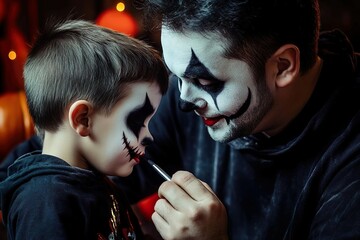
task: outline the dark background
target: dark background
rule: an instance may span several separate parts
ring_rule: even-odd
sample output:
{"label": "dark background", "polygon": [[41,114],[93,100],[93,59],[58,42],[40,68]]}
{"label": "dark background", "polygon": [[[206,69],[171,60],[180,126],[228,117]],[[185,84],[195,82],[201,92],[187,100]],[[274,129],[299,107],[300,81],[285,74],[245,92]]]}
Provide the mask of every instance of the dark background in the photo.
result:
{"label": "dark background", "polygon": [[[23,89],[22,68],[24,63],[30,46],[38,31],[42,29],[44,25],[49,18],[62,19],[65,17],[78,18],[95,21],[103,12],[109,9],[114,9],[119,0],[15,0],[0,0],[0,93],[12,91],[17,91]],[[353,44],[356,51],[360,52],[360,0],[319,0],[321,12],[321,30],[329,30],[334,28],[338,28],[345,32]],[[126,5],[125,12],[133,17],[138,25],[138,30],[135,37],[146,41],[160,50],[159,32],[148,32],[144,31],[141,25],[141,14],[133,5],[133,0],[121,0]],[[17,52],[17,58],[10,61],[7,55],[11,49]]]}
{"label": "dark background", "polygon": [[[21,3],[21,14],[19,14],[18,23],[28,40],[33,33],[28,31],[34,30],[34,28],[29,28],[29,23],[37,24],[40,30],[49,17],[57,17],[61,18],[72,13],[74,17],[78,17],[90,20],[95,20],[100,13],[106,9],[114,7],[118,1],[112,0],[60,0],[56,1],[52,0],[7,0],[10,1],[17,1]],[[319,0],[321,11],[322,30],[328,30],[334,28],[339,28],[345,32],[352,41],[355,48],[360,51],[360,0]],[[120,0],[126,4],[126,11],[132,15],[137,20],[141,19],[139,13],[133,5],[133,0]],[[150,33],[140,32],[138,37],[140,38]],[[28,9],[33,9],[31,13]],[[158,44],[154,42],[153,44]]]}
{"label": "dark background", "polygon": [[[360,50],[360,0],[319,0],[321,12],[322,30],[326,30],[334,28],[340,28],[346,33],[353,42],[355,49]],[[105,9],[113,7],[119,1],[107,0],[61,0],[57,1],[49,0],[38,0],[38,11],[39,25],[41,27],[46,19],[50,16],[67,16],[72,10],[77,16],[92,20],[93,20]],[[140,19],[139,12],[135,9],[131,0],[123,0],[127,7],[126,11],[130,12],[136,19]],[[22,2],[27,2],[27,0],[22,0]]]}

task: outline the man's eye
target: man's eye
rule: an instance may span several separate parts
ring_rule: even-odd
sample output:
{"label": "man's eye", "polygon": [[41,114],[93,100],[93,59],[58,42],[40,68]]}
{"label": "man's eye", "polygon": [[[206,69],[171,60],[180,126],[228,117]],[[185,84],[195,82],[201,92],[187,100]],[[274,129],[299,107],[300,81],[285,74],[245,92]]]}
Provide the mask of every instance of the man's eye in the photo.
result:
{"label": "man's eye", "polygon": [[212,92],[216,92],[220,91],[223,87],[223,82],[218,81],[214,81],[202,79],[194,78],[193,81],[199,88],[201,88],[206,91]]}

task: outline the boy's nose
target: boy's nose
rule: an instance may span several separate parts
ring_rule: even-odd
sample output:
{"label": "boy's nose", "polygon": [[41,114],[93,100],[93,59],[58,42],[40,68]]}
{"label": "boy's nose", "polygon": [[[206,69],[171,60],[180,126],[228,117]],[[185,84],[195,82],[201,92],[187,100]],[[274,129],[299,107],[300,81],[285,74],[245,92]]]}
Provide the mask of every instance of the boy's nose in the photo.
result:
{"label": "boy's nose", "polygon": [[145,146],[145,147],[153,143],[153,139],[151,137],[147,137],[145,138],[141,141],[141,145]]}

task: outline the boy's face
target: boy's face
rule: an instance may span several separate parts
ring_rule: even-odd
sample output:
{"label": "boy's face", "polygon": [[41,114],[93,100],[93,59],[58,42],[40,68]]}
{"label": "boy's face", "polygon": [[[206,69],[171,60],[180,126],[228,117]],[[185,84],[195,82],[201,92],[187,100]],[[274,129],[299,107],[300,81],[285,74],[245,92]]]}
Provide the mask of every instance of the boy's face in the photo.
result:
{"label": "boy's face", "polygon": [[164,59],[171,72],[177,75],[181,102],[185,102],[195,106],[194,111],[203,119],[204,123],[207,127],[209,133],[214,140],[222,142],[227,142],[239,137],[253,133],[258,127],[263,118],[270,108],[272,103],[272,97],[264,79],[256,79],[253,74],[248,64],[237,59],[224,58],[224,48],[227,40],[218,35],[214,34],[207,37],[197,33],[192,32],[178,33],[163,26],[161,38]]}
{"label": "boy's face", "polygon": [[117,103],[109,115],[99,114],[95,114],[92,124],[92,144],[88,146],[87,159],[96,169],[108,175],[127,176],[132,172],[133,168],[140,160],[139,158],[144,154],[146,145],[153,140],[148,128],[148,124],[157,109],[161,99],[161,95],[159,87],[156,83],[147,83],[136,83],[128,86],[128,96]]}

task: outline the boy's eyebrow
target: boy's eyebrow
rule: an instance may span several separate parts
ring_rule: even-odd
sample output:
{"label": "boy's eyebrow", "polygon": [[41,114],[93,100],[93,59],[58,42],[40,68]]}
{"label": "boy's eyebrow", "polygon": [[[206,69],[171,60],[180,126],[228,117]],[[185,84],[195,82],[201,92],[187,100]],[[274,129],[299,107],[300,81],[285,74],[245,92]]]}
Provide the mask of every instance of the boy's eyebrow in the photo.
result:
{"label": "boy's eyebrow", "polygon": [[182,77],[187,78],[198,78],[205,79],[211,81],[212,81],[216,82],[221,81],[213,75],[210,71],[198,58],[194,52],[192,48],[191,50],[191,58],[187,67],[184,73],[183,73]]}

